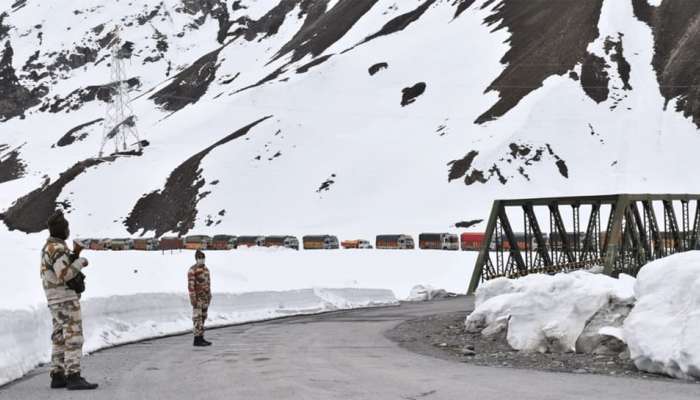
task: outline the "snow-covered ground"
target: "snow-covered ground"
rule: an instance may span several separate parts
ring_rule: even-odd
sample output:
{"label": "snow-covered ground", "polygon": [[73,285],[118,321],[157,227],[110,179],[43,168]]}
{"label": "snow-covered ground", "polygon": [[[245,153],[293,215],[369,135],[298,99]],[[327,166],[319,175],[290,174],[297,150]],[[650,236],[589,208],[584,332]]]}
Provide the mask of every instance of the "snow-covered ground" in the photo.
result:
{"label": "snow-covered ground", "polygon": [[[451,292],[464,293],[473,267],[475,254],[467,252],[348,250],[322,251],[297,251],[281,249],[241,249],[227,252],[207,252],[207,263],[212,275],[212,289],[215,294],[207,325],[212,326],[292,315],[360,307],[396,304],[397,300],[408,298],[412,288],[418,283],[446,289]],[[83,255],[91,261],[87,270],[87,289],[83,297],[86,350],[91,351],[121,343],[185,331],[191,328],[191,312],[187,295],[186,271],[194,262],[193,252],[101,252],[85,251]],[[49,361],[50,351],[50,320],[39,278],[39,252],[45,238],[43,234],[31,235],[4,232],[9,241],[4,249],[7,260],[12,260],[13,274],[0,283],[0,384],[19,377],[40,363]]]}

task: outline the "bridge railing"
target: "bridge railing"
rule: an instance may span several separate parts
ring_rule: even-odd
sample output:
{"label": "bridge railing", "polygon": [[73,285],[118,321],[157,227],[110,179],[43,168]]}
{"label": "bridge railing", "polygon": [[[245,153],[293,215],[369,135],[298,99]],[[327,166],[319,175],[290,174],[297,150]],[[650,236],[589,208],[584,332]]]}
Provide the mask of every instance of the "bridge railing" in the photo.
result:
{"label": "bridge railing", "polygon": [[[635,276],[640,268],[648,262],[672,254],[700,248],[700,194],[618,194],[597,196],[496,200],[493,205],[485,233],[486,238],[478,256],[469,287],[469,293],[474,293],[480,282],[501,277],[515,278],[534,273],[554,273],[602,266],[604,274],[616,276],[623,272]],[[514,231],[515,223],[523,229],[519,232]]]}

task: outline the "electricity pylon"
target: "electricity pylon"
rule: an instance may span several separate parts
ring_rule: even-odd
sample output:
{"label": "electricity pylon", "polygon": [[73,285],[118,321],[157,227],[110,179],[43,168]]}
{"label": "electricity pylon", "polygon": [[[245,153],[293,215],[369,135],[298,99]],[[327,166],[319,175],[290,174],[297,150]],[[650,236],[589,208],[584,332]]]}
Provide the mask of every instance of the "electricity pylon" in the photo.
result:
{"label": "electricity pylon", "polygon": [[107,103],[103,124],[104,130],[102,143],[98,157],[103,157],[105,149],[109,142],[114,142],[115,153],[128,151],[131,146],[126,142],[134,139],[136,148],[139,152],[142,150],[140,137],[136,125],[136,118],[130,103],[131,101],[126,84],[125,61],[123,56],[120,52],[121,48],[120,29],[118,25],[114,31],[114,37],[110,43],[111,49],[111,65],[110,84],[107,86],[111,96],[111,102]]}

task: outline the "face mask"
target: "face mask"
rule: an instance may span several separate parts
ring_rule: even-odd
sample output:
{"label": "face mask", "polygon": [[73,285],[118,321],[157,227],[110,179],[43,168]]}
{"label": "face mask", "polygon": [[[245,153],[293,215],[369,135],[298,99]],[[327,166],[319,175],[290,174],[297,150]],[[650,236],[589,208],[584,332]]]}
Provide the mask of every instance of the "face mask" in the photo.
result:
{"label": "face mask", "polygon": [[200,266],[204,265],[205,260],[200,258],[201,259],[196,259],[196,263],[199,267]]}

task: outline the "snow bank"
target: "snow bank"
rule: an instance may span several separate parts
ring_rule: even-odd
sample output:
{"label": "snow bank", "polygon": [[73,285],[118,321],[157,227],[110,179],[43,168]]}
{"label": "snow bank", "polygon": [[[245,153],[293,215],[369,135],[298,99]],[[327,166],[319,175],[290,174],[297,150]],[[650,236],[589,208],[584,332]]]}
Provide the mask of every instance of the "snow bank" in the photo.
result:
{"label": "snow bank", "polygon": [[[188,297],[184,294],[136,294],[132,295],[88,299],[83,304],[85,342],[84,351],[91,352],[104,348],[148,338],[184,332],[191,329],[191,310]],[[397,301],[390,290],[372,289],[309,289],[281,292],[262,292],[239,294],[215,294],[206,327],[212,327],[293,315],[310,314],[335,310],[377,306],[398,305]],[[20,377],[40,364],[50,361],[50,337],[51,333],[50,316],[47,308],[42,307],[34,310],[10,311],[0,309],[0,385]]]}
{"label": "snow bank", "polygon": [[[417,281],[458,293],[466,292],[466,278],[470,276],[476,254],[465,252],[380,251],[299,251],[259,248],[207,253],[207,265],[211,271],[214,299],[207,324],[211,326],[264,319],[282,316],[379,305],[390,305],[408,296]],[[85,350],[92,351],[116,344],[190,330],[190,312],[187,295],[187,269],[195,262],[192,251],[160,252],[126,251],[122,252],[103,252],[85,251],[84,255],[91,262],[87,270],[87,289],[83,296],[83,313],[86,336]],[[0,238],[4,245],[4,256],[12,262],[9,278],[0,280],[0,384],[19,377],[41,363],[48,361],[50,342],[50,320],[39,276],[39,253],[46,234],[28,235],[6,231],[0,226]]]}
{"label": "snow bank", "polygon": [[700,252],[695,251],[675,255],[655,261],[643,267],[638,275],[635,291],[637,303],[624,324],[624,335],[630,350],[630,355],[638,369],[654,373],[661,373],[683,379],[700,379]]}
{"label": "snow bank", "polygon": [[511,347],[517,350],[534,351],[575,351],[577,341],[588,321],[600,309],[615,299],[631,301],[634,295],[634,278],[623,275],[618,280],[602,275],[581,271],[576,271],[568,274],[546,275],[531,275],[515,280],[501,278],[485,283],[477,290],[475,311],[466,318],[467,329],[471,331],[482,331],[486,334],[495,334],[507,328],[507,340]]}

